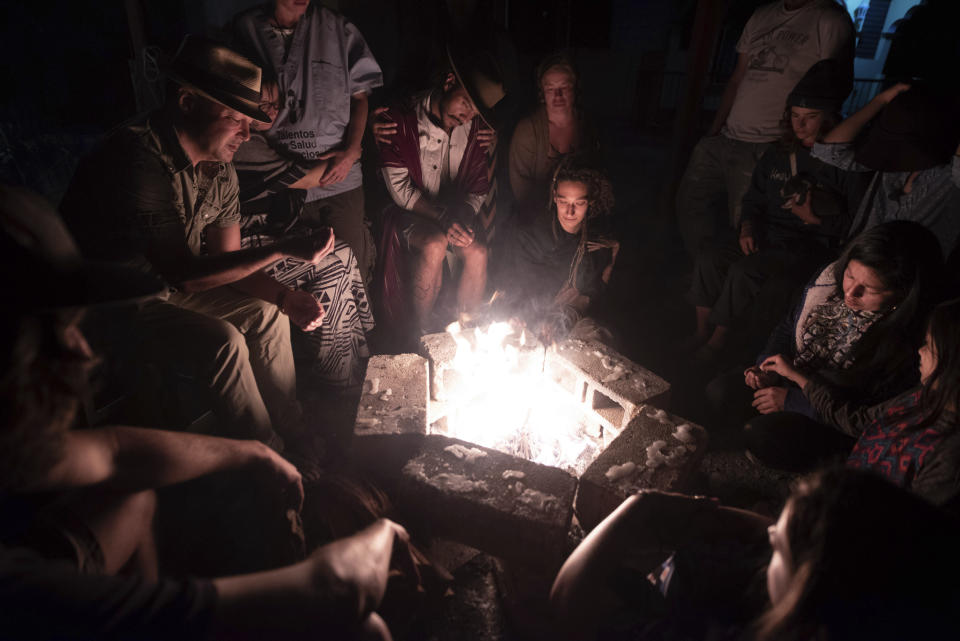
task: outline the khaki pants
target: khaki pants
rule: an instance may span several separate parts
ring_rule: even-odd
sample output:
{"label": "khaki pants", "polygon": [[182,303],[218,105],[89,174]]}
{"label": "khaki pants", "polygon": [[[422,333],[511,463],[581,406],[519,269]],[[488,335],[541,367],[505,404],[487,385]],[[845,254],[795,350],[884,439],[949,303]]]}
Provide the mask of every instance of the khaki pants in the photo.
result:
{"label": "khaki pants", "polygon": [[191,294],[176,292],[166,301],[148,303],[139,310],[138,319],[146,334],[145,348],[149,356],[180,374],[208,387],[212,393],[213,409],[227,437],[257,439],[282,450],[282,442],[275,431],[290,433],[299,427],[300,409],[296,399],[296,380],[288,320],[275,305],[244,295],[226,285],[208,291]]}
{"label": "khaki pants", "polygon": [[[714,240],[726,234],[720,231],[728,226],[735,230],[739,229],[742,200],[750,186],[755,165],[766,150],[770,147],[770,143],[750,143],[732,139],[722,135],[703,137],[694,148],[678,190],[676,200],[677,222],[682,239],[689,254],[695,257],[705,241]],[[725,206],[728,214],[727,225],[720,224],[715,210]]]}
{"label": "khaki pants", "polygon": [[364,196],[362,186],[358,188],[305,204],[302,218],[305,223],[312,227],[329,226],[333,228],[336,239],[342,240],[348,244],[356,257],[361,276],[365,285],[369,285],[376,256],[376,251],[372,236],[365,221]]}

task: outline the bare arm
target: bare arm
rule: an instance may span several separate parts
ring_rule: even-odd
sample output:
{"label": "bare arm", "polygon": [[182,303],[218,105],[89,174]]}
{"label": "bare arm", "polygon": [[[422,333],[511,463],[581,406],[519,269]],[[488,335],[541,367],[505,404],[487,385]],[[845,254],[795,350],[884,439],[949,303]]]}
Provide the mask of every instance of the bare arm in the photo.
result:
{"label": "bare arm", "polygon": [[368,99],[365,91],[351,95],[350,102],[350,115],[342,143],[335,149],[330,150],[320,155],[319,159],[329,161],[326,171],[319,181],[320,186],[330,185],[341,181],[345,178],[354,164],[360,159],[362,151],[361,146],[363,133],[366,126],[368,111]]}
{"label": "bare arm", "polygon": [[738,54],[737,63],[732,75],[727,84],[723,94],[715,117],[708,131],[708,135],[715,135],[720,132],[731,110],[738,90],[747,72],[748,60],[747,56],[743,54]]}
{"label": "bare arm", "polygon": [[866,124],[871,120],[891,101],[900,93],[911,88],[909,84],[899,83],[875,96],[870,102],[858,111],[843,121],[830,131],[824,138],[823,143],[849,143],[855,140]]}
{"label": "bare arm", "polygon": [[[284,256],[291,256],[317,263],[332,248],[332,238],[327,229],[311,236],[291,238],[273,245],[215,254],[197,256],[191,252],[181,233],[176,231],[161,239],[157,237],[145,252],[147,258],[167,281],[178,286],[186,292],[204,291],[235,282],[269,265]],[[209,227],[208,234],[216,227]]]}
{"label": "bare arm", "polygon": [[654,491],[634,495],[625,501],[587,536],[562,566],[552,586],[550,598],[552,608],[560,620],[558,632],[570,639],[592,638],[599,623],[618,605],[616,597],[609,589],[609,581],[617,570],[628,565],[628,559],[639,560],[630,566],[642,572],[650,571],[665,559],[669,553],[691,540],[722,537],[737,539],[763,537],[771,520],[752,512],[717,506],[713,500]]}
{"label": "bare arm", "polygon": [[330,639],[350,637],[379,605],[385,591],[392,553],[396,543],[409,541],[403,527],[385,519],[381,519],[353,536],[339,540],[319,548],[306,561],[281,569],[214,580],[218,596],[212,624],[213,637],[217,639],[254,639],[275,638],[280,629],[284,639]]}
{"label": "bare arm", "polygon": [[214,472],[242,468],[261,468],[280,478],[285,487],[294,492],[297,505],[303,496],[300,475],[296,468],[259,441],[230,439],[195,434],[143,428],[117,426],[68,432],[65,438],[63,458],[49,470],[45,478],[39,479],[28,489],[32,491],[59,490],[97,485],[130,492],[156,488],[198,478]]}

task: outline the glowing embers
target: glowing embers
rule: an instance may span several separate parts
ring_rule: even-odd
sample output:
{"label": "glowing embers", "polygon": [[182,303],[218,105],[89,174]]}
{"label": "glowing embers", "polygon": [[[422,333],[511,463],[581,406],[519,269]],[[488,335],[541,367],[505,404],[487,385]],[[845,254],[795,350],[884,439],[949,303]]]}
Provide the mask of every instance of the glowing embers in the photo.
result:
{"label": "glowing embers", "polygon": [[[449,339],[425,337],[424,343],[433,365],[431,416],[431,431],[488,447],[542,464],[558,467],[579,476],[615,434],[599,420],[592,401],[569,389],[571,385],[586,389],[587,385],[556,364],[554,347],[547,348],[523,331],[503,321],[484,327],[463,328],[457,322],[447,328]],[[455,351],[436,348],[452,339]],[[438,350],[444,352],[445,358],[436,358]]]}

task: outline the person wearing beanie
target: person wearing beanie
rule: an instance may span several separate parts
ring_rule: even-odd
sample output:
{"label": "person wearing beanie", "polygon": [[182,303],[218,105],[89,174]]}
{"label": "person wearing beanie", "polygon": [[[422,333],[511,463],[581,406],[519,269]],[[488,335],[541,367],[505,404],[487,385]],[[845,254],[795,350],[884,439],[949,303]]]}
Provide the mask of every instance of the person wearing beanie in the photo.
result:
{"label": "person wearing beanie", "polygon": [[726,343],[728,330],[744,317],[767,282],[776,276],[778,285],[768,297],[765,318],[776,319],[788,303],[790,291],[805,282],[818,266],[832,259],[839,248],[848,221],[844,197],[835,187],[843,183],[841,172],[811,157],[809,149],[840,120],[839,111],[852,87],[852,76],[840,62],[828,58],[813,65],[789,94],[783,118],[783,139],[762,156],[754,171],[750,187],[743,200],[738,240],[705,245],[697,257],[689,298],[695,308],[696,332],[689,342],[703,360],[711,360]]}
{"label": "person wearing beanie", "polygon": [[848,237],[882,223],[894,220],[911,220],[926,226],[937,236],[945,256],[955,256],[960,233],[960,138],[960,97],[899,83],[883,91],[857,112],[842,122],[812,148],[814,158],[847,171],[875,173],[853,217]]}
{"label": "person wearing beanie", "polygon": [[[762,155],[781,135],[780,120],[786,97],[812,65],[823,59],[835,59],[852,74],[855,32],[852,22],[842,3],[831,0],[777,0],[756,9],[746,24],[736,46],[737,64],[722,96],[712,126],[693,150],[677,192],[676,205],[678,230],[689,255],[694,258],[704,242],[721,238],[739,225],[743,197],[749,188],[753,170]],[[716,209],[717,203],[725,203],[727,212],[725,223]]]}

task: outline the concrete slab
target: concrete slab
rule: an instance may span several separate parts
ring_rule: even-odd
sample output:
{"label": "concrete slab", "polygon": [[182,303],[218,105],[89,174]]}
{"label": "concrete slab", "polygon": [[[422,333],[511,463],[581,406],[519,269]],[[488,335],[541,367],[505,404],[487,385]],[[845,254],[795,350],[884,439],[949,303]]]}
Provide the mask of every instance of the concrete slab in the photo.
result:
{"label": "concrete slab", "polygon": [[354,435],[412,433],[425,434],[427,430],[428,392],[428,363],[426,359],[415,354],[379,355],[370,358],[355,421]]}
{"label": "concrete slab", "polygon": [[668,491],[684,491],[690,483],[706,451],[707,433],[702,427],[649,405],[643,407],[639,413],[612,443],[594,461],[581,476],[575,504],[578,519],[586,530],[592,529],[627,497],[641,489],[652,488]]}
{"label": "concrete slab", "polygon": [[353,460],[390,496],[405,518],[428,527],[433,535],[450,539],[503,558],[554,569],[563,560],[567,534],[571,520],[576,478],[557,468],[541,465],[467,442],[438,435],[399,434],[395,435],[371,435],[355,438],[353,446]]}

